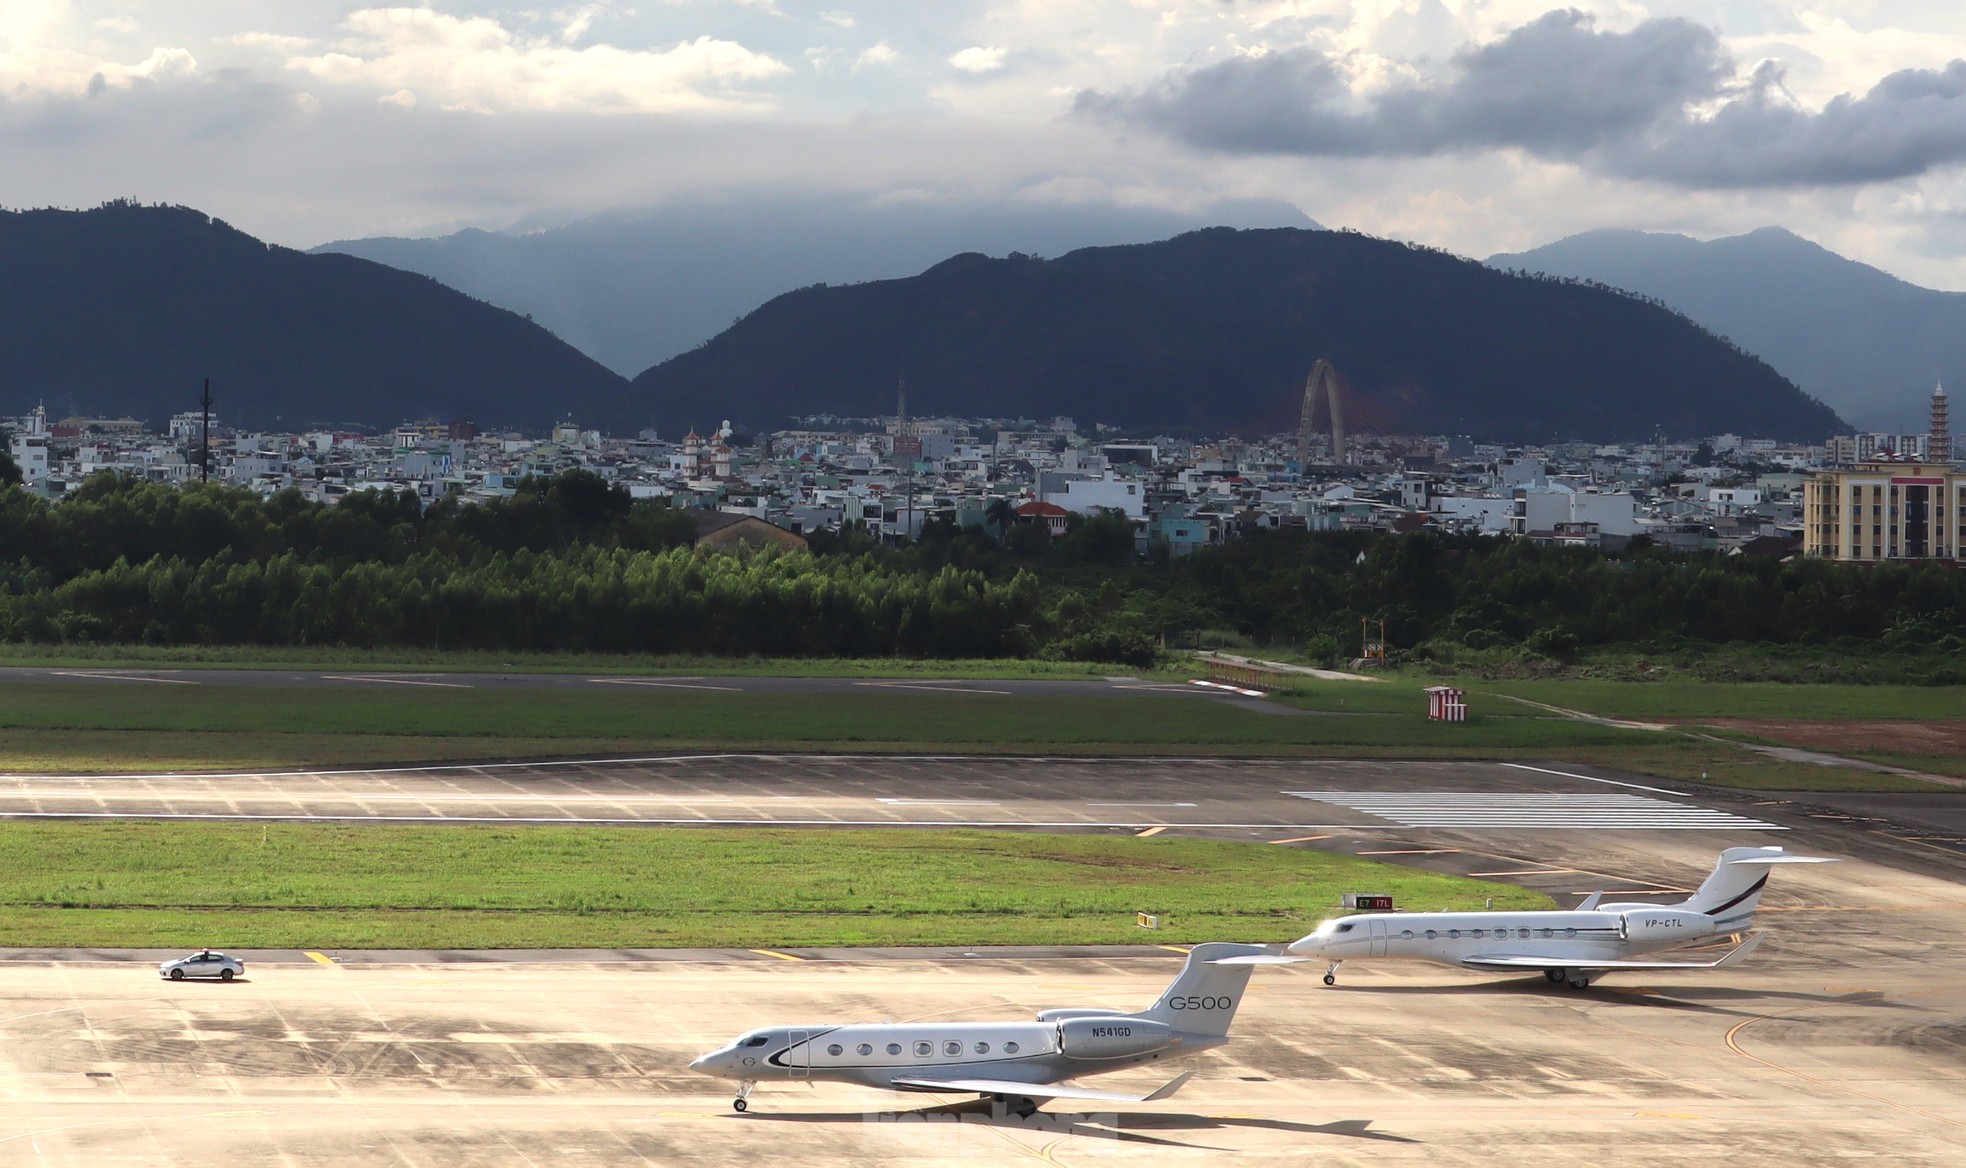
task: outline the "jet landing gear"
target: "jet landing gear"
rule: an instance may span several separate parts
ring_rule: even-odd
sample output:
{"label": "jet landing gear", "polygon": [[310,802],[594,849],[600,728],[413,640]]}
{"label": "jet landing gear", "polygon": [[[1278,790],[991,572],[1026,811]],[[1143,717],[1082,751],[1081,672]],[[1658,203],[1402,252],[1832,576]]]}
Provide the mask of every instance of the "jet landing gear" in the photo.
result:
{"label": "jet landing gear", "polygon": [[1328,987],[1336,985],[1336,973],[1341,963],[1337,961],[1334,961],[1329,964],[1327,969],[1323,976],[1323,984]]}
{"label": "jet landing gear", "polygon": [[1039,1105],[1036,1100],[1023,1096],[994,1095],[990,1097],[993,1117],[1000,1119],[1007,1116],[1014,1116],[1020,1119],[1028,1119],[1037,1113]]}
{"label": "jet landing gear", "polygon": [[734,1110],[741,1113],[748,1110],[748,1097],[755,1087],[755,1081],[740,1081],[738,1088],[738,1093],[732,1104]]}
{"label": "jet landing gear", "polygon": [[1590,986],[1592,979],[1586,971],[1561,968],[1544,970],[1545,978],[1553,984],[1566,983],[1572,990],[1583,990]]}

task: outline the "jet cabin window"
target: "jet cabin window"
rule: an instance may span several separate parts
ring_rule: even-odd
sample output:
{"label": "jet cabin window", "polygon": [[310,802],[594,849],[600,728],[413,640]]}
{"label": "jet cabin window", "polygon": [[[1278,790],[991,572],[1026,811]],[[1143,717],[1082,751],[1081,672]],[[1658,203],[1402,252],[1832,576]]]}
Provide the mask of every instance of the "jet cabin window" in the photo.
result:
{"label": "jet cabin window", "polygon": [[933,1044],[928,1041],[919,1041],[914,1044],[914,1052],[917,1057],[927,1057],[933,1055]]}
{"label": "jet cabin window", "polygon": [[887,1054],[893,1056],[899,1056],[904,1051],[900,1043],[889,1043],[885,1048]]}
{"label": "jet cabin window", "polygon": [[843,1054],[843,1047],[839,1044],[831,1044],[826,1048],[828,1056],[839,1056]]}
{"label": "jet cabin window", "polygon": [[861,1043],[856,1046],[856,1053],[861,1056],[867,1056],[873,1054],[873,1048],[871,1044]]}
{"label": "jet cabin window", "polygon": [[1019,1044],[1014,1041],[1008,1041],[1003,1044],[1003,1051],[1007,1054],[1016,1054],[1019,1050]]}
{"label": "jet cabin window", "polygon": [[944,1054],[950,1056],[960,1055],[963,1046],[959,1040],[950,1040],[945,1042],[944,1047]]}

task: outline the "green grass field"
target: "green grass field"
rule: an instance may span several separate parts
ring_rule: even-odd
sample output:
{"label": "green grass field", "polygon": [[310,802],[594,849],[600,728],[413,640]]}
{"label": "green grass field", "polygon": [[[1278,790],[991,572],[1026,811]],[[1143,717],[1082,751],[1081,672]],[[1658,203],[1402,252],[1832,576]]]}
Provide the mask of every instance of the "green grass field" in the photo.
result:
{"label": "green grass field", "polygon": [[592,690],[425,690],[199,686],[15,685],[0,688],[0,773],[137,772],[473,761],[706,750],[1013,754],[1286,756],[1570,760],[1666,777],[1769,790],[1932,790],[1917,780],[1766,759],[1734,746],[1678,734],[1604,726],[1560,717],[1497,697],[1476,695],[1469,723],[1449,726],[1424,719],[1417,681],[1370,686],[1338,682],[1300,686],[1280,701],[1312,712],[1299,715],[1268,713],[1189,697],[1133,694],[1049,697],[920,692],[748,694],[596,687]]}
{"label": "green grass field", "polygon": [[0,770],[168,770],[167,761],[202,756],[227,765],[311,765],[343,760],[518,757],[595,751],[705,749],[1128,753],[1171,749],[1271,755],[1352,750],[1400,753],[1509,749],[1551,751],[1632,741],[1638,733],[1550,718],[1528,708],[1455,726],[1428,722],[1421,714],[1356,716],[1270,714],[1190,697],[1149,695],[1039,697],[905,692],[777,694],[623,690],[415,690],[345,688],[111,686],[75,684],[0,689]]}
{"label": "green grass field", "polygon": [[[753,830],[275,824],[89,823],[0,823],[0,934],[13,946],[325,948],[714,947],[1144,943],[1233,938],[1286,942],[1335,911],[1342,891],[1386,892],[1413,908],[1549,907],[1548,898],[1517,888],[1273,845],[1177,839],[969,831]],[[1158,933],[1136,927],[1136,911],[1160,913]]]}
{"label": "green grass field", "polygon": [[1598,715],[1628,719],[1666,719],[1695,722],[1708,718],[1830,719],[1966,719],[1966,692],[1962,687],[1889,685],[1806,685],[1764,682],[1711,682],[1683,679],[1642,682],[1593,680],[1482,681],[1463,679],[1452,683],[1470,688],[1476,699],[1488,694],[1506,694]]}

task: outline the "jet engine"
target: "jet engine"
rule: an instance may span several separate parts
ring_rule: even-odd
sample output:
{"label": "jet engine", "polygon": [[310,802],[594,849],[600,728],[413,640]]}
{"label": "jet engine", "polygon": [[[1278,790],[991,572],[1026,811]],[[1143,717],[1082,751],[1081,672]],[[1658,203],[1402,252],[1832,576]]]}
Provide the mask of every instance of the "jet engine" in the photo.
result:
{"label": "jet engine", "polygon": [[1152,1052],[1171,1045],[1174,1040],[1172,1028],[1165,1024],[1131,1017],[1066,1019],[1058,1024],[1059,1051],[1068,1057],[1087,1060],[1123,1058]]}
{"label": "jet engine", "polygon": [[1037,1012],[1036,1020],[1040,1022],[1057,1022],[1077,1018],[1122,1016],[1126,1011],[1110,1008],[1051,1008]]}
{"label": "jet engine", "polygon": [[1628,910],[1620,914],[1620,933],[1626,940],[1644,943],[1665,942],[1696,939],[1712,935],[1715,931],[1715,919],[1702,913],[1672,908],[1644,908]]}

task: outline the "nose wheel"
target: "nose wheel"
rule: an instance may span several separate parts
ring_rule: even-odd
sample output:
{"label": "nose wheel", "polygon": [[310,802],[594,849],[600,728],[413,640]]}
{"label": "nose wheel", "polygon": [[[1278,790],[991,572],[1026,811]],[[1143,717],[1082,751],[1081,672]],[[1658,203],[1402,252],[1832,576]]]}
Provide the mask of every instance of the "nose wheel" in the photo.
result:
{"label": "nose wheel", "polygon": [[736,1112],[742,1113],[748,1110],[748,1097],[756,1085],[754,1081],[741,1081],[738,1088],[738,1093],[732,1104],[733,1108]]}
{"label": "nose wheel", "polygon": [[1323,984],[1328,987],[1336,985],[1336,973],[1341,962],[1333,961],[1329,965],[1322,978]]}

